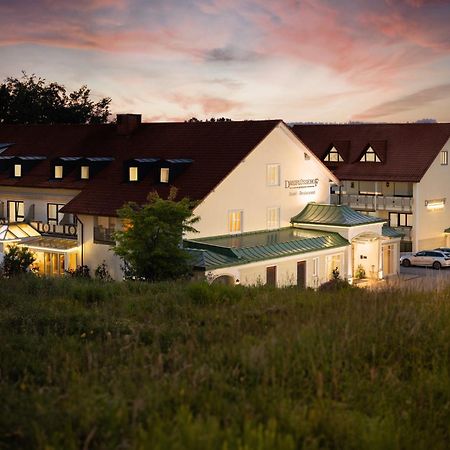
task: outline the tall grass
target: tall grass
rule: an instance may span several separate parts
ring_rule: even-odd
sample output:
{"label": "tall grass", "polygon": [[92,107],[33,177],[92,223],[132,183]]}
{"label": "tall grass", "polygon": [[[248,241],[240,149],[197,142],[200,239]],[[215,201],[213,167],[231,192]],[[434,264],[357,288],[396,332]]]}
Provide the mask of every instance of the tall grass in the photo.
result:
{"label": "tall grass", "polygon": [[322,292],[182,284],[100,283],[66,279],[27,278],[0,281],[0,449],[20,449],[262,449],[448,449],[450,440],[450,289],[441,288],[438,293],[395,290],[371,291],[353,289],[340,292]]}

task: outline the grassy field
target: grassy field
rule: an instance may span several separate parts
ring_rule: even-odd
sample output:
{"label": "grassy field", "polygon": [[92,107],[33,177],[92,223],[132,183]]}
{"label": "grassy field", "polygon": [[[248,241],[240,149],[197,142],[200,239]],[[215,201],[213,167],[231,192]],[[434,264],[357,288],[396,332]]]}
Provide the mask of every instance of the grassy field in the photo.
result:
{"label": "grassy field", "polygon": [[433,294],[395,291],[371,292],[355,289],[335,293],[301,292],[291,289],[209,287],[202,284],[104,284],[75,280],[26,278],[22,280],[0,280],[0,449],[241,449],[444,449],[450,447],[450,288]]}

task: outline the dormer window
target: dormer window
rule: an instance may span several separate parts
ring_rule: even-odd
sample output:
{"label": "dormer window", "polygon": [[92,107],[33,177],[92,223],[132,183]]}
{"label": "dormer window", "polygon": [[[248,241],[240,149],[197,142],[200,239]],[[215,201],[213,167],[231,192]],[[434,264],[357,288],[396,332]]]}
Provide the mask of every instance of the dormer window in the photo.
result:
{"label": "dormer window", "polygon": [[89,178],[89,166],[81,166],[80,173],[80,178],[83,180],[88,180]]}
{"label": "dormer window", "polygon": [[54,168],[54,178],[57,179],[62,179],[63,177],[63,166],[61,165],[55,165]]}
{"label": "dormer window", "polygon": [[14,164],[14,177],[19,178],[22,176],[22,165],[20,164]]}
{"label": "dormer window", "polygon": [[325,155],[324,161],[329,162],[342,162],[344,161],[342,157],[335,147],[333,146],[326,156]]}
{"label": "dormer window", "polygon": [[160,173],[160,182],[163,183],[168,183],[169,181],[169,168],[161,168]]}
{"label": "dormer window", "polygon": [[129,169],[129,181],[138,181],[138,167],[134,166],[130,166]]}
{"label": "dormer window", "polygon": [[372,162],[381,163],[381,161],[380,159],[374,150],[369,145],[369,147],[361,158],[360,161],[361,162]]}

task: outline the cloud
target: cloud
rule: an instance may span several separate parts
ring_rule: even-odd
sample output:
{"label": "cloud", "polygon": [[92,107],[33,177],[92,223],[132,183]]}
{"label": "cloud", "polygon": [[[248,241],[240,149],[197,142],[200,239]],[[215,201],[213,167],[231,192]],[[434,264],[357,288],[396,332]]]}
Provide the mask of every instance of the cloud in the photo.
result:
{"label": "cloud", "polygon": [[207,115],[227,113],[242,106],[241,102],[219,97],[207,95],[193,96],[182,94],[174,94],[171,98],[172,101],[180,106],[185,110],[189,111],[195,114],[194,110],[200,108],[201,112]]}
{"label": "cloud", "polygon": [[428,106],[436,101],[443,100],[450,97],[450,83],[446,84],[443,84],[429,88],[423,89],[412,94],[407,95],[391,101],[384,102],[365,111],[353,117],[357,120],[370,120],[388,116],[413,110],[424,106]]}
{"label": "cloud", "polygon": [[228,46],[229,47],[218,48],[214,48],[205,52],[204,57],[206,61],[213,62],[222,62],[226,63],[239,62],[252,62],[262,58],[263,56],[262,54],[252,51],[244,50]]}

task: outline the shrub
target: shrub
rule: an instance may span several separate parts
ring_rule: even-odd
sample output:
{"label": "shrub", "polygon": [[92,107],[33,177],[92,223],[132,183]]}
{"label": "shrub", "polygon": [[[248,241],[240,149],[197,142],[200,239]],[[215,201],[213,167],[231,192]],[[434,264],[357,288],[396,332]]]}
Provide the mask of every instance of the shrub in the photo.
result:
{"label": "shrub", "polygon": [[86,265],[81,265],[76,267],[76,269],[69,269],[65,271],[66,274],[71,277],[76,278],[90,278],[90,270],[88,266]]}
{"label": "shrub", "polygon": [[3,276],[9,277],[19,275],[28,272],[30,267],[35,260],[34,254],[25,247],[19,247],[16,245],[12,245],[7,251],[4,255],[3,266]]}
{"label": "shrub", "polygon": [[101,281],[109,282],[113,280],[109,272],[108,267],[105,261],[103,261],[95,270],[95,278]]}

